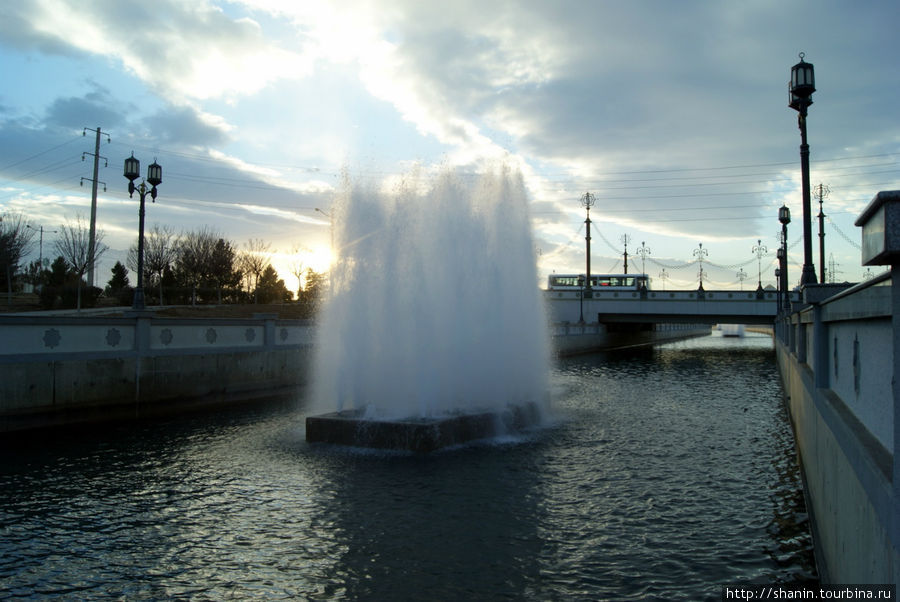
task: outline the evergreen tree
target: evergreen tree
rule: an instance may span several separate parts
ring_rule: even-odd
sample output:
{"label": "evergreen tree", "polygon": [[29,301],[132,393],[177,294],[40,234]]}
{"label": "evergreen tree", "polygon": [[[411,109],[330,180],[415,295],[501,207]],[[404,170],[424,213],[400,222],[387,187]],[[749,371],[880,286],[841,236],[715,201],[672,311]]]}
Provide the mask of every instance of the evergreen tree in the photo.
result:
{"label": "evergreen tree", "polygon": [[279,278],[276,270],[269,264],[261,274],[256,287],[256,296],[259,303],[276,303],[280,302],[291,301],[293,296],[291,292],[285,286],[284,280]]}
{"label": "evergreen tree", "polygon": [[128,271],[120,261],[117,261],[111,270],[112,276],[107,285],[107,291],[118,291],[129,286]]}
{"label": "evergreen tree", "polygon": [[46,309],[51,309],[55,307],[59,298],[63,295],[63,291],[65,287],[70,280],[74,281],[74,275],[70,270],[66,261],[62,256],[58,256],[52,263],[49,270],[44,270],[43,274],[44,278],[44,285],[40,292],[40,299],[42,307]]}
{"label": "evergreen tree", "polygon": [[110,297],[116,298],[120,305],[126,305],[130,302],[133,292],[129,284],[128,275],[128,271],[122,263],[117,261],[111,271],[113,276],[109,281],[105,290],[106,294]]}
{"label": "evergreen tree", "polygon": [[315,271],[309,267],[306,272],[305,287],[303,291],[302,297],[298,300],[304,308],[303,314],[310,318],[314,316],[320,304],[325,292],[326,278],[324,274]]}
{"label": "evergreen tree", "polygon": [[220,237],[214,247],[211,254],[209,266],[210,280],[215,286],[218,292],[218,302],[222,304],[222,291],[224,287],[235,287],[240,281],[240,274],[235,268],[235,258],[236,254],[234,248],[231,243]]}

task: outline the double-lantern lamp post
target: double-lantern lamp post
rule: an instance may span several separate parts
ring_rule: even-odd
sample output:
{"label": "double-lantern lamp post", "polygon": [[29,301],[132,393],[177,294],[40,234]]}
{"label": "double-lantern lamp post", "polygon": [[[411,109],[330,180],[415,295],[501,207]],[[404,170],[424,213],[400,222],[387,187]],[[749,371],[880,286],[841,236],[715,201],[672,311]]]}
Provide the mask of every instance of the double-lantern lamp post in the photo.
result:
{"label": "double-lantern lamp post", "polygon": [[[146,179],[141,181],[139,186],[134,186],[134,180],[140,177],[140,162],[132,153],[131,157],[125,159],[124,168],[124,177],[129,180],[128,190],[131,198],[137,189],[140,198],[139,217],[138,264],[137,285],[134,291],[133,303],[132,308],[136,310],[144,310],[145,302],[143,285],[144,235],[145,207],[145,196],[149,192],[153,203],[157,195],[157,187],[162,181],[162,170],[160,165],[155,162],[148,166]],[[148,191],[147,183],[152,187]]]}
{"label": "double-lantern lamp post", "polygon": [[812,259],[811,202],[810,197],[809,152],[806,123],[808,108],[813,103],[811,95],[816,91],[813,65],[804,61],[805,54],[801,52],[799,56],[801,61],[791,68],[791,78],[789,86],[789,106],[799,112],[798,125],[801,132],[801,144],[800,148],[802,179],[802,201],[803,219],[804,261],[801,277],[801,285],[813,284],[817,282],[815,270]]}

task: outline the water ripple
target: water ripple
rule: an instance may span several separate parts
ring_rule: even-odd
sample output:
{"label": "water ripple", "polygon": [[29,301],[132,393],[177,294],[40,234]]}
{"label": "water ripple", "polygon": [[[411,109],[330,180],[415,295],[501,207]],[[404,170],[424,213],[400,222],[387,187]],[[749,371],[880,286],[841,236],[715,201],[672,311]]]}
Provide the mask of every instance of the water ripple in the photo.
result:
{"label": "water ripple", "polygon": [[555,418],[546,428],[515,439],[465,446],[425,456],[309,446],[302,441],[303,406],[281,403],[165,422],[70,434],[46,441],[22,441],[0,448],[0,597],[103,599],[422,599],[655,599],[678,600],[718,599],[720,583],[751,580],[790,581],[814,579],[809,533],[789,424],[780,398],[770,345],[749,339],[730,349],[720,341],[673,344],[648,352],[608,354],[563,362],[553,374]]}

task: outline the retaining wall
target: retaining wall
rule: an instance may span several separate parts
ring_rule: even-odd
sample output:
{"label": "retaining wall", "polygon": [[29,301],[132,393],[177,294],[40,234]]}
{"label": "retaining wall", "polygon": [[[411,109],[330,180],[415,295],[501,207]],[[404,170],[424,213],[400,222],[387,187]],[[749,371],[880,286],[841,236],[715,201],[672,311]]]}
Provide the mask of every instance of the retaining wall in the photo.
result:
{"label": "retaining wall", "polygon": [[900,522],[900,507],[894,459],[898,441],[894,434],[900,417],[895,401],[894,384],[897,362],[895,306],[891,274],[887,274],[834,295],[834,289],[812,285],[804,290],[806,305],[776,322],[776,351],[803,471],[808,508],[812,519],[817,561],[823,581],[838,583],[897,583],[900,572]]}
{"label": "retaining wall", "polygon": [[560,356],[568,356],[620,348],[650,345],[664,342],[709,335],[711,331],[710,325],[700,324],[653,324],[652,328],[636,329],[630,332],[610,332],[608,325],[602,324],[582,324],[559,323],[551,325],[551,338],[554,351]]}
{"label": "retaining wall", "polygon": [[157,318],[149,311],[118,317],[0,316],[0,432],[64,423],[149,414],[183,409],[189,405],[231,401],[291,391],[306,383],[312,350],[312,325],[306,321],[282,320],[267,314],[248,319]]}

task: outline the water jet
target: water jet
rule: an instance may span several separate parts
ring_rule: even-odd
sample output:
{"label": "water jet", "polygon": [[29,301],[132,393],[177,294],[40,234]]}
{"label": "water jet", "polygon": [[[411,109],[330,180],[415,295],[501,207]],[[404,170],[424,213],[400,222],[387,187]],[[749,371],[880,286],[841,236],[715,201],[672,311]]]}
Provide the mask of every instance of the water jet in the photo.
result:
{"label": "water jet", "polygon": [[525,188],[520,174],[505,168],[480,176],[447,172],[431,180],[415,174],[403,178],[390,192],[348,182],[332,208],[336,260],[317,335],[313,398],[323,414],[306,418],[307,441],[427,452],[443,447],[518,431],[540,422],[545,406],[549,352],[546,321],[539,293]]}

